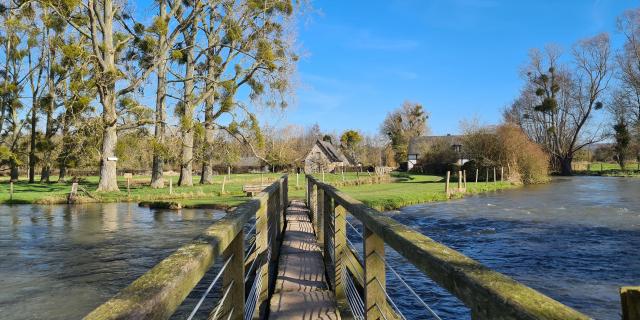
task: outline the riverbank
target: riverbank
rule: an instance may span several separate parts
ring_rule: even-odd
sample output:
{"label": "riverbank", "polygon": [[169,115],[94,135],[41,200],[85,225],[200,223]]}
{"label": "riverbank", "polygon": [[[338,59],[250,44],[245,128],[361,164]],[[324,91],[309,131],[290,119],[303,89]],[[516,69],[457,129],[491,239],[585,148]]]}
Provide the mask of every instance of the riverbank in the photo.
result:
{"label": "riverbank", "polygon": [[581,162],[576,162],[573,166],[573,174],[581,176],[595,176],[618,177],[640,177],[640,163],[632,162],[627,163],[624,170],[621,169],[620,165],[616,163],[598,162],[591,163]]}
{"label": "riverbank", "polygon": [[[369,206],[381,211],[395,210],[404,207],[424,203],[443,201],[460,198],[468,195],[514,188],[518,186],[508,182],[491,182],[487,183],[483,182],[467,182],[466,192],[454,194],[449,198],[445,192],[445,183],[443,177],[431,175],[402,174],[400,179],[390,183],[375,184],[355,186],[348,186],[340,187],[340,190],[346,193]],[[457,181],[451,184],[452,189],[457,187]],[[304,196],[304,190],[301,195]]]}
{"label": "riverbank", "polygon": [[[268,184],[279,178],[282,174],[233,174],[229,176],[215,176],[213,184],[184,187],[177,186],[177,177],[167,177],[173,180],[171,194],[168,187],[161,189],[153,189],[148,186],[150,180],[149,176],[135,176],[131,179],[130,192],[127,192],[127,181],[121,177],[117,178],[121,190],[117,192],[94,192],[98,181],[98,177],[87,177],[79,182],[81,189],[89,192],[79,192],[78,202],[97,202],[101,203],[118,202],[134,202],[146,206],[171,209],[184,208],[202,208],[226,210],[242,203],[248,199],[242,190],[242,186],[248,184]],[[437,201],[445,201],[449,199],[445,192],[445,183],[442,177],[433,175],[395,174],[391,178],[380,179],[366,173],[327,174],[324,175],[325,181],[370,206],[382,211],[399,209],[406,206]],[[24,180],[14,183],[14,191],[12,199],[9,193],[9,184],[5,177],[0,183],[0,204],[64,204],[71,189],[71,183],[28,184]],[[453,194],[450,198],[460,198],[466,195],[512,188],[513,184],[505,182],[474,183],[468,182],[465,194]],[[304,199],[305,176],[292,174],[289,178],[289,196],[293,199]],[[194,181],[198,181],[200,177],[194,177]],[[321,174],[316,177],[322,181]],[[223,192],[222,187],[223,181],[225,186]],[[457,185],[454,181],[452,188]]]}

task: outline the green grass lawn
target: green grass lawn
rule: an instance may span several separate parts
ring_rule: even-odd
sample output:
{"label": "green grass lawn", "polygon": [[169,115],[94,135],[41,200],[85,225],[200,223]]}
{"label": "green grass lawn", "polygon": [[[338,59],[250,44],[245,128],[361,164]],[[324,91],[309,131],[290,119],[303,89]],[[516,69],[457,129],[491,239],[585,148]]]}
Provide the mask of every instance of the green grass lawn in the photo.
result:
{"label": "green grass lawn", "polygon": [[[447,196],[445,192],[445,183],[443,177],[430,175],[402,175],[409,178],[398,182],[367,185],[340,187],[342,191],[370,206],[380,210],[391,210],[400,208],[405,206],[436,201],[443,201],[447,200]],[[471,194],[510,188],[514,186],[510,183],[505,182],[489,183],[479,182],[477,185],[473,182],[467,182],[467,194]],[[458,198],[464,196],[461,194],[454,194],[452,198]],[[457,180],[456,183],[452,183],[450,187],[457,187]]]}
{"label": "green grass lawn", "polygon": [[[179,203],[185,207],[218,207],[222,208],[235,206],[247,200],[241,188],[246,184],[270,184],[282,174],[233,174],[225,181],[225,192],[221,193],[223,176],[215,176],[213,185],[197,185],[190,187],[177,187],[177,177],[166,177],[173,180],[173,193],[169,194],[168,182],[164,189],[149,188],[150,176],[133,176],[129,195],[126,188],[126,179],[118,176],[119,192],[95,192],[98,181],[98,177],[87,177],[80,181],[80,187],[90,192],[92,198],[85,196],[81,197],[81,201],[120,202],[170,201]],[[357,199],[379,210],[397,209],[404,206],[434,201],[443,201],[447,199],[444,189],[443,177],[430,175],[394,175],[399,180],[391,183],[365,184],[354,186],[339,186],[357,180],[363,181],[370,176],[366,173],[360,173],[330,174],[324,174],[325,183],[338,184],[340,189]],[[0,179],[0,203],[29,203],[46,204],[65,203],[72,183],[28,184],[25,178],[14,184],[13,200],[10,200],[8,178],[4,177]],[[293,199],[304,199],[306,181],[304,175],[289,174],[289,196]],[[467,194],[490,191],[513,187],[510,183],[476,183],[471,182],[467,184]],[[317,179],[322,181],[322,175],[318,174]],[[194,181],[198,181],[200,177],[194,177]],[[452,197],[460,197],[463,195],[455,195]],[[457,185],[453,182],[452,187]]]}
{"label": "green grass lawn", "polygon": [[574,173],[580,175],[591,175],[614,176],[624,177],[625,176],[640,176],[640,167],[638,163],[634,162],[628,162],[625,166],[625,171],[622,170],[619,164],[615,163],[601,162],[588,163],[584,162],[577,162],[573,164]]}

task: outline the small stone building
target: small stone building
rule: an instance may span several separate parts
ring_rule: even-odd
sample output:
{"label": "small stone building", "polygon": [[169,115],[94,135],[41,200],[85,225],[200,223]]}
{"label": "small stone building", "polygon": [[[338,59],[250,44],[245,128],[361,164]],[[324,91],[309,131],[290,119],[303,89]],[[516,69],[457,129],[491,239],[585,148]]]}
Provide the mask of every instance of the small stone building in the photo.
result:
{"label": "small stone building", "polygon": [[304,160],[304,172],[308,174],[323,172],[333,172],[342,167],[352,166],[351,162],[344,155],[340,150],[334,147],[330,142],[319,140],[316,141]]}

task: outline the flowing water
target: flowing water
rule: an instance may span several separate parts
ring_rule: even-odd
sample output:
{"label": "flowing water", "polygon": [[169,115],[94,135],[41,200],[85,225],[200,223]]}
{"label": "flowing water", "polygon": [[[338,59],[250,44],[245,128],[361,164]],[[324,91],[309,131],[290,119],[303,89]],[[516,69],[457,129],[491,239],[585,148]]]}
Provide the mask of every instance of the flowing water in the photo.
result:
{"label": "flowing water", "polygon": [[91,204],[71,206],[34,206],[30,205],[0,206],[0,319],[79,319],[126,286],[180,246],[196,236],[215,220],[223,216],[224,212],[213,210],[197,210],[163,211],[141,208],[134,204]]}
{"label": "flowing water", "polygon": [[[623,285],[640,285],[640,178],[573,177],[556,179],[553,183],[482,195],[444,203],[434,203],[403,208],[399,213],[391,213],[392,217],[430,237],[459,251],[472,258],[596,319],[620,319],[620,306],[618,288]],[[415,287],[420,295],[445,319],[468,319],[468,310],[436,285],[423,278],[422,274],[393,252],[390,256],[391,264]],[[426,314],[390,274],[388,278],[392,295],[403,296],[398,301],[408,318],[424,319]]]}
{"label": "flowing water", "polygon": [[[509,276],[597,319],[620,319],[618,286],[640,285],[640,179],[589,177],[559,178],[550,184],[470,197],[459,200],[408,207],[390,215],[399,221]],[[74,206],[0,206],[0,319],[78,319],[115,294],[177,248],[191,239],[224,213],[211,210],[154,211],[131,204],[90,204]],[[444,319],[469,319],[468,310],[458,301],[425,277],[401,257],[388,250],[388,261],[434,309]],[[401,284],[393,273],[388,272],[388,291],[408,319],[429,319],[428,314]],[[174,318],[182,319],[190,310],[182,306]],[[188,300],[193,302],[203,290],[200,284]],[[351,232],[350,237],[357,247],[361,247],[355,233]]]}

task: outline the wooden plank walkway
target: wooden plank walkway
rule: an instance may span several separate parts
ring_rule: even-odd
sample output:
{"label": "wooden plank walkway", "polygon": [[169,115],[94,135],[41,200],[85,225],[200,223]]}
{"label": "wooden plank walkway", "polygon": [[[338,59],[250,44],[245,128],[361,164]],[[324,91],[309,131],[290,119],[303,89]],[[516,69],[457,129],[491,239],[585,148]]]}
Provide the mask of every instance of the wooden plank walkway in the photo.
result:
{"label": "wooden plank walkway", "polygon": [[325,279],[325,273],[323,259],[320,248],[317,242],[309,215],[309,211],[301,201],[293,201],[286,211],[286,224],[284,236],[281,247],[275,289],[270,301],[269,319],[301,319],[305,320],[314,319],[341,319],[336,307],[334,295],[328,288]]}

